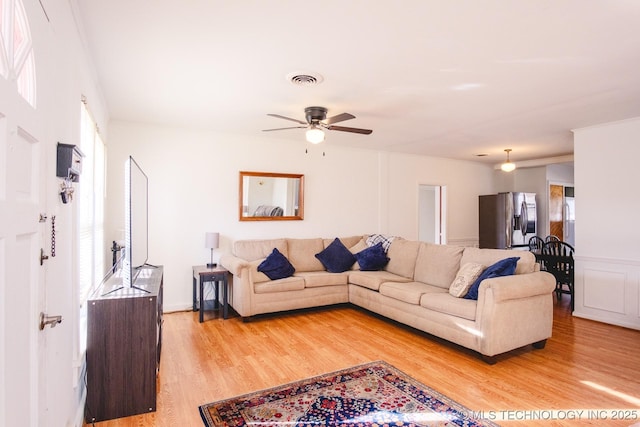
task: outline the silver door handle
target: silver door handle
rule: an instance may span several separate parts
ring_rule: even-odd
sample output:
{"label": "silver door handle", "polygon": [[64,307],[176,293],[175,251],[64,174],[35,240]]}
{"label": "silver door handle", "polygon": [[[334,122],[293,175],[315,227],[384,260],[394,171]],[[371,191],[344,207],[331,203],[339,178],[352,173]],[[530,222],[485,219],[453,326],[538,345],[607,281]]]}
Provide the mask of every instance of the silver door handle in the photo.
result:
{"label": "silver door handle", "polygon": [[52,329],[53,328],[63,320],[61,315],[53,316],[48,316],[41,312],[40,315],[40,324],[39,329],[42,330],[48,325],[50,325]]}

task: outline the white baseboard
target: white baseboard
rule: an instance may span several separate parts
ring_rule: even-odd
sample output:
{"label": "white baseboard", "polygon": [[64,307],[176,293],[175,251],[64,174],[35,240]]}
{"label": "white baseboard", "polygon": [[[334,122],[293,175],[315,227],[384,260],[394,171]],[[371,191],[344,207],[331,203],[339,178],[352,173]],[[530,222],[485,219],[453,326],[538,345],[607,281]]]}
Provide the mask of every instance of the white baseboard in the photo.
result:
{"label": "white baseboard", "polygon": [[168,313],[186,311],[192,311],[193,306],[190,302],[187,306],[187,304],[180,304],[164,305],[163,308],[163,313]]}

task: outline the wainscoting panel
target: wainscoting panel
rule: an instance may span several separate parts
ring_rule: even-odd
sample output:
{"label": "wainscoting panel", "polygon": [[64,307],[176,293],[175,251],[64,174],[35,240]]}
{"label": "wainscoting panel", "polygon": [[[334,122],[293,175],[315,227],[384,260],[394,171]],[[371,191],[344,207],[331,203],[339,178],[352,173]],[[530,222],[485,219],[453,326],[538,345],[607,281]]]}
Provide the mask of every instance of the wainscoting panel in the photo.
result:
{"label": "wainscoting panel", "polygon": [[576,257],[575,284],[575,309],[573,315],[636,329],[640,329],[640,262],[622,260],[582,257]]}
{"label": "wainscoting panel", "polygon": [[584,268],[584,288],[583,293],[584,307],[592,309],[608,311],[624,315],[626,310],[625,306],[626,288],[625,284],[628,282],[629,275],[625,272],[611,271],[607,271],[590,268]]}

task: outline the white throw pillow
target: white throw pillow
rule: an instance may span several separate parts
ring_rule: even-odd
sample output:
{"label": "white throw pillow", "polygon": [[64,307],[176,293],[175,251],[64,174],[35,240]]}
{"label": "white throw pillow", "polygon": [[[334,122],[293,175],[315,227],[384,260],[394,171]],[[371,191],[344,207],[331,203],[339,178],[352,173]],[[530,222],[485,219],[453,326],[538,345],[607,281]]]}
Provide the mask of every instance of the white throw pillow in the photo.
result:
{"label": "white throw pillow", "polygon": [[455,297],[464,297],[467,293],[469,289],[475,281],[482,273],[485,269],[485,265],[474,263],[465,263],[458,271],[455,278],[450,286],[449,291],[450,294]]}

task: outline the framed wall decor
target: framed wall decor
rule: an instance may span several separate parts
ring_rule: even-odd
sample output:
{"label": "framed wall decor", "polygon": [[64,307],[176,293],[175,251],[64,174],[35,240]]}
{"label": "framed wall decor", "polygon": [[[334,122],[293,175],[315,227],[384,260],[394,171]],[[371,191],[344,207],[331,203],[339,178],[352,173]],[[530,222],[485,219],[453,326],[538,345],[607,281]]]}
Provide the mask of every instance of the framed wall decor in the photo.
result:
{"label": "framed wall decor", "polygon": [[299,174],[239,171],[239,221],[271,221],[294,220],[304,220],[304,174]]}

